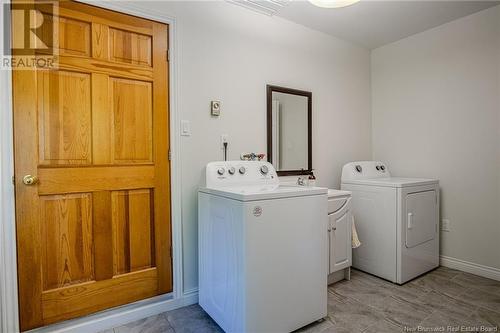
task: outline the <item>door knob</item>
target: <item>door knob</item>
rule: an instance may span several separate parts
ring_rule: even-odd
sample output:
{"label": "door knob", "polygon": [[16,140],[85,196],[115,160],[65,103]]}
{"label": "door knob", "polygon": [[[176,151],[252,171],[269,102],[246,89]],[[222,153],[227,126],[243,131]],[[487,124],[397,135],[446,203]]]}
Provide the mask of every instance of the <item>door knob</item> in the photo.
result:
{"label": "door knob", "polygon": [[27,175],[23,177],[23,183],[26,185],[32,185],[37,184],[39,179],[37,178],[39,177],[31,175]]}

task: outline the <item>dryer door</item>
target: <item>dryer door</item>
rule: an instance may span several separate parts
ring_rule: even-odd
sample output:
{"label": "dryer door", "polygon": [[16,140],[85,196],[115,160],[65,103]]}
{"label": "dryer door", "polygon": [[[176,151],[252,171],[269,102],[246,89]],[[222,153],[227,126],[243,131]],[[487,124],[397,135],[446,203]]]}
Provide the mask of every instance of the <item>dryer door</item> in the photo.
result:
{"label": "dryer door", "polygon": [[406,247],[411,248],[435,238],[437,234],[437,222],[436,218],[437,214],[437,193],[433,190],[407,194],[406,199]]}

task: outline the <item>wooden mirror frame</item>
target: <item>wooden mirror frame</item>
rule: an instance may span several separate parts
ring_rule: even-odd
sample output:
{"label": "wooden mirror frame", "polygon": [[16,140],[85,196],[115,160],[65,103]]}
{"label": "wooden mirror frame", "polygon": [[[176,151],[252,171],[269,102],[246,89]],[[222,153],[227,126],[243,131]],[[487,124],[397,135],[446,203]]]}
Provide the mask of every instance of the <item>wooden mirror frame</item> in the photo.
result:
{"label": "wooden mirror frame", "polygon": [[294,89],[271,85],[267,85],[267,156],[268,162],[272,164],[272,151],[273,153],[272,144],[272,93],[277,92],[295,95],[303,96],[308,98],[308,106],[307,115],[308,119],[307,124],[308,136],[308,165],[307,169],[297,170],[287,170],[277,171],[278,176],[308,175],[312,174],[312,93],[310,92]]}

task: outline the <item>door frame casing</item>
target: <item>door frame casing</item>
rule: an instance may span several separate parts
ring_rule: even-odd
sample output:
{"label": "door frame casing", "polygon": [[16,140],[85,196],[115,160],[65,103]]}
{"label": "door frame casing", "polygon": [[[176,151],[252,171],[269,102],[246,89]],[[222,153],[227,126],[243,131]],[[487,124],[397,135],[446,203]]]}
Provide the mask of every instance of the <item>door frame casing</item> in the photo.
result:
{"label": "door frame casing", "polygon": [[[62,332],[87,331],[91,329],[99,330],[107,328],[105,324],[114,326],[154,314],[197,302],[197,293],[184,293],[183,289],[181,191],[180,146],[180,125],[178,104],[178,80],[176,36],[176,22],[174,17],[157,13],[153,13],[130,2],[122,2],[79,0],[81,2],[127,14],[168,24],[169,28],[168,43],[170,59],[169,64],[169,101],[170,135],[171,205],[172,246],[173,264],[173,291],[169,294],[127,305],[100,313],[32,330],[37,332],[52,331]],[[15,202],[14,187],[11,180],[14,173],[13,113],[12,102],[12,71],[3,69],[0,73],[0,99],[2,106],[0,116],[0,267],[6,267],[0,271],[0,331],[9,332],[19,332],[18,298],[16,252]],[[0,0],[0,17],[4,17],[4,4],[9,4],[11,0]],[[3,34],[0,34],[0,48],[3,52]]]}
{"label": "door frame casing", "polygon": [[[15,207],[14,186],[12,180],[14,173],[14,161],[12,96],[11,71],[4,70],[0,70],[0,100],[2,103],[0,110],[0,267],[5,267],[0,272],[0,331],[5,332],[15,332],[19,330],[18,314],[17,270],[17,266],[15,222]],[[4,5],[11,2],[7,0],[0,0],[0,17],[4,17]],[[0,33],[0,50],[4,55],[4,33]]]}

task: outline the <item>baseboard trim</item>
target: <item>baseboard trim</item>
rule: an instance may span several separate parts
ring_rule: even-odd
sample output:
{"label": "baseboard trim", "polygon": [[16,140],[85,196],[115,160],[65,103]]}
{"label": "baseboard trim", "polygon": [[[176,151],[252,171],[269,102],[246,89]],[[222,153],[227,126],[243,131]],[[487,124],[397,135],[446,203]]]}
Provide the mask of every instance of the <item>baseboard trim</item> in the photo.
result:
{"label": "baseboard trim", "polygon": [[194,288],[187,290],[184,291],[184,296],[187,297],[191,296],[192,295],[196,295],[197,298],[198,294],[199,288],[197,287],[195,288]]}
{"label": "baseboard trim", "polygon": [[459,259],[446,256],[440,256],[440,265],[446,267],[462,271],[480,276],[500,281],[500,269],[492,267],[482,265],[474,263]]}
{"label": "baseboard trim", "polygon": [[193,304],[198,303],[198,290],[185,293],[181,298],[174,299],[171,294],[164,295],[126,305],[92,315],[56,324],[43,327],[28,331],[28,333],[79,333],[98,332],[126,324],[130,322]]}

